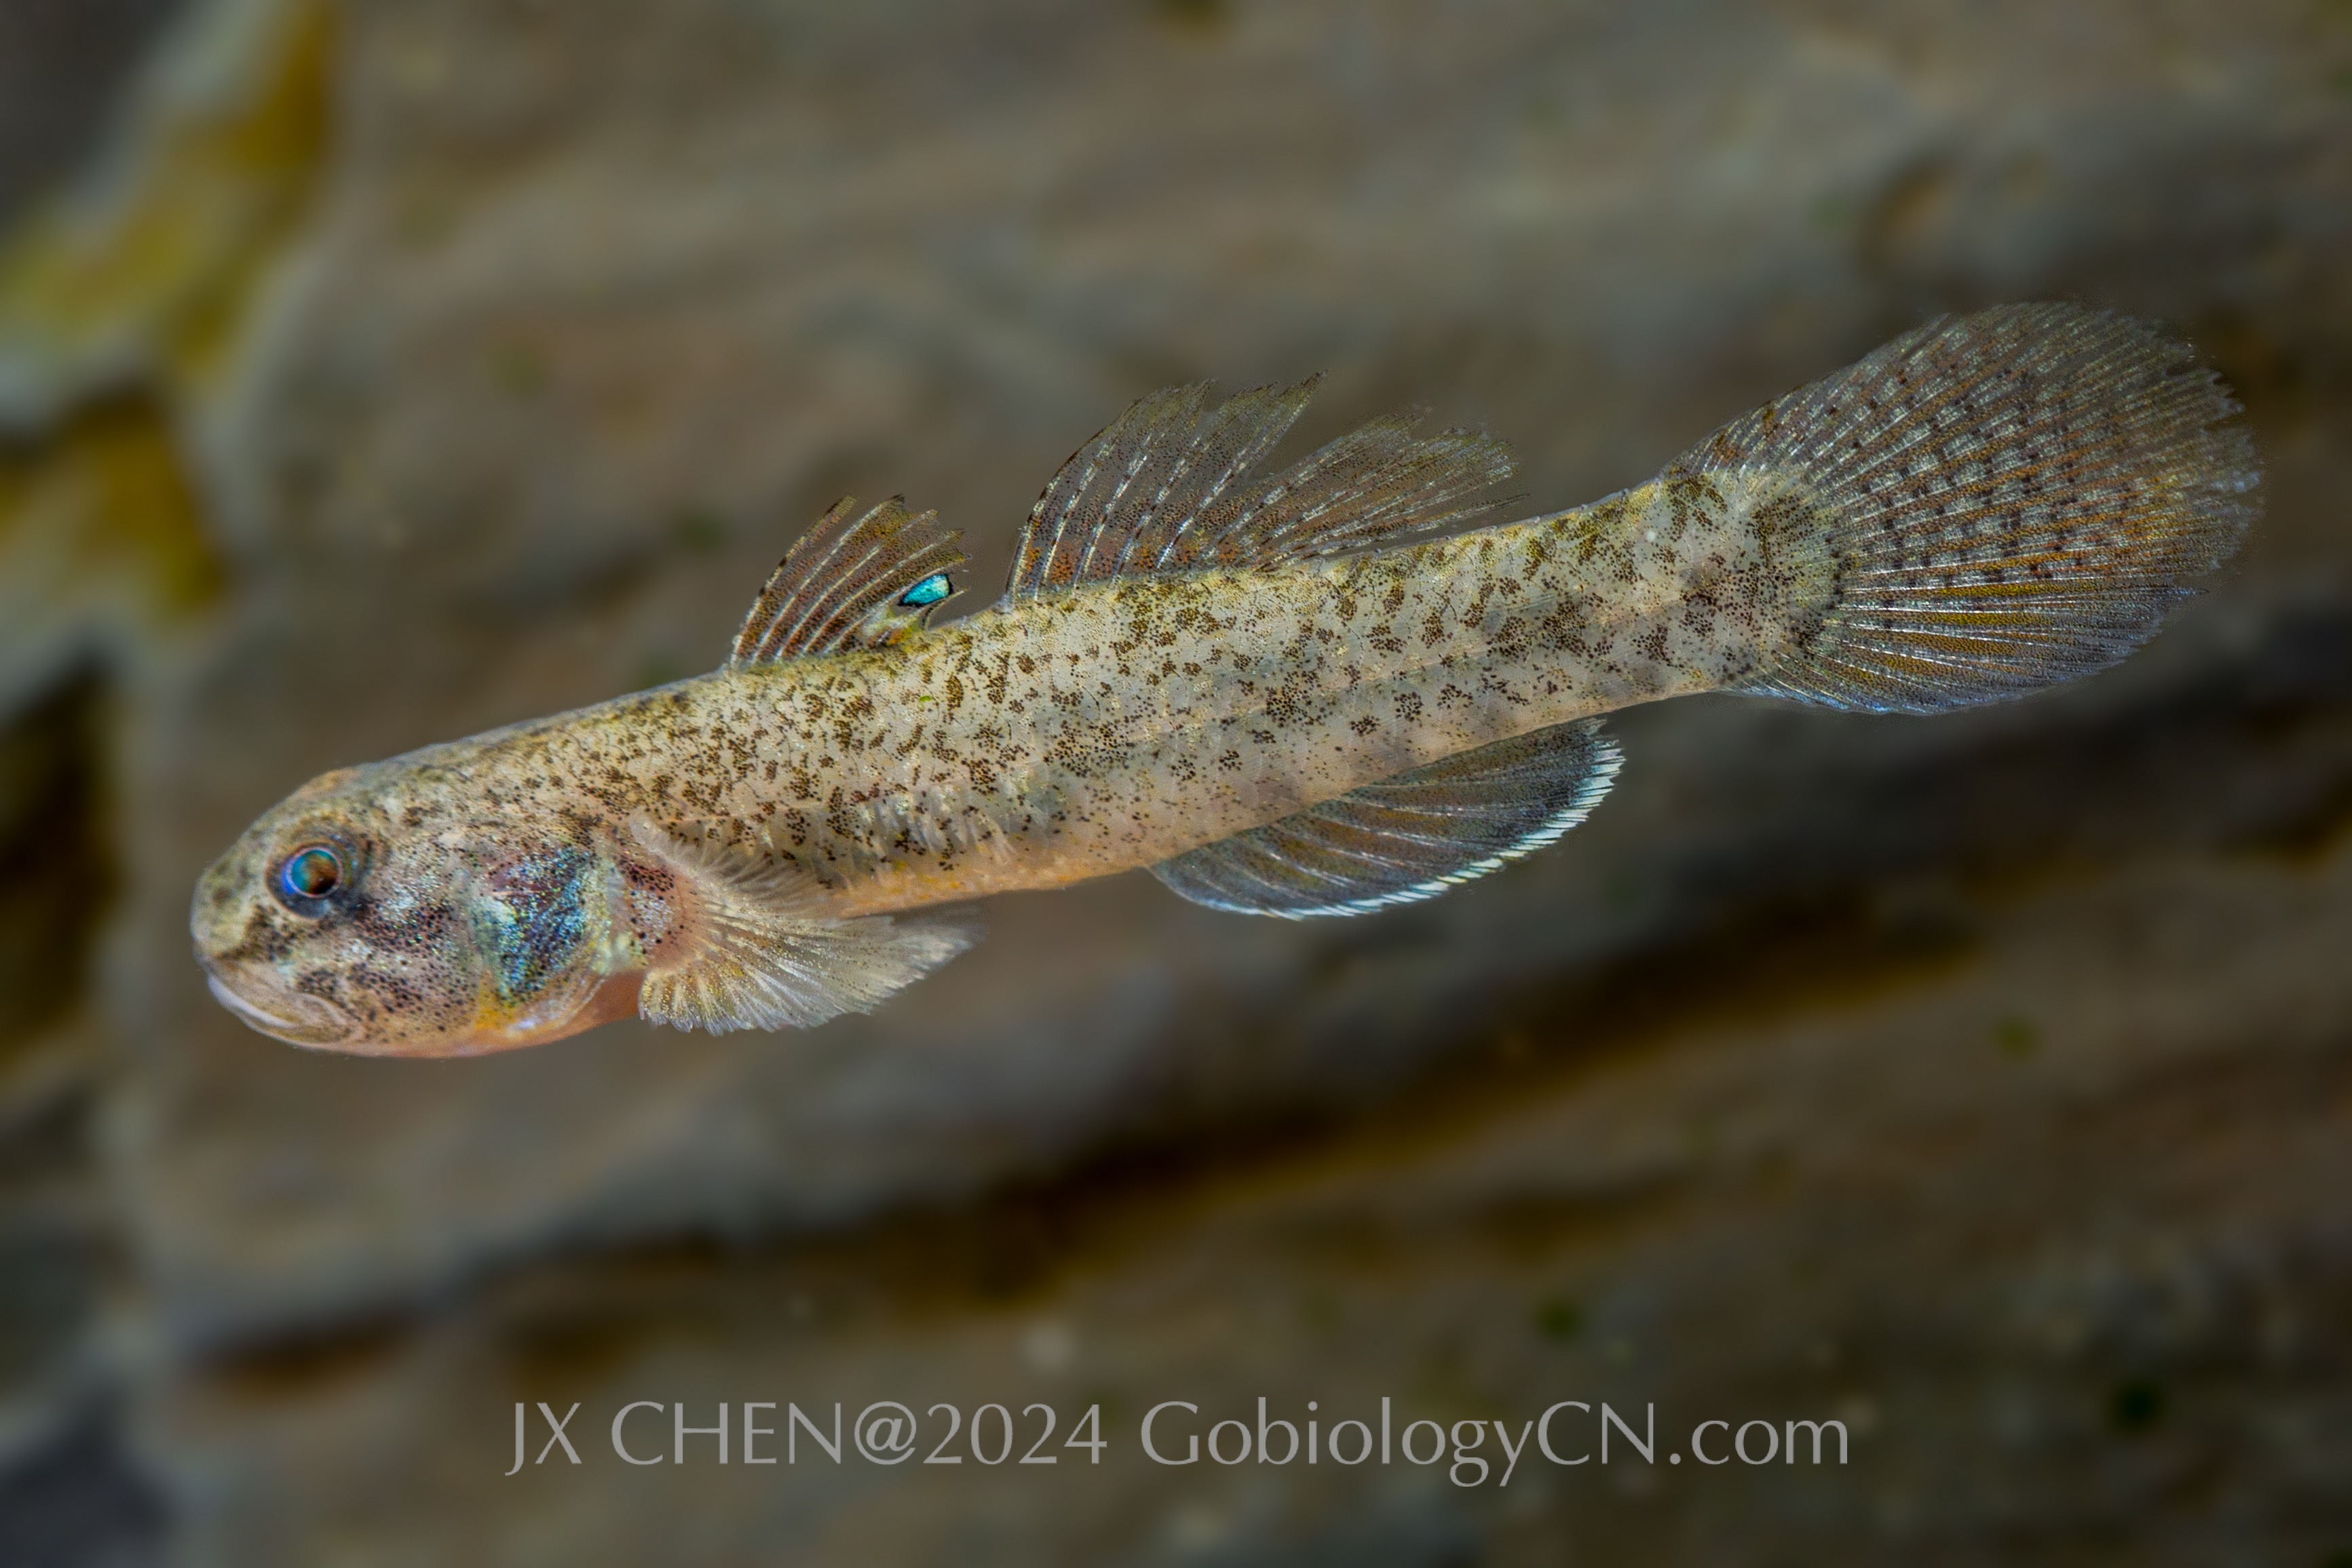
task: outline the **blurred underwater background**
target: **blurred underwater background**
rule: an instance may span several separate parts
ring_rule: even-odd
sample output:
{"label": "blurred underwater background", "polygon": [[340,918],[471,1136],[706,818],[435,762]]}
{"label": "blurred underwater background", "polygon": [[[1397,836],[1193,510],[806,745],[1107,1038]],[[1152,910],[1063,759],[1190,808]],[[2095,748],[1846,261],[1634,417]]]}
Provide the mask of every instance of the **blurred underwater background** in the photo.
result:
{"label": "blurred underwater background", "polygon": [[[0,0],[0,1561],[14,1564],[2352,1564],[2352,5],[2344,0],[1306,5],[1300,0]],[[504,1058],[410,1063],[305,1054],[247,1031],[207,996],[184,929],[194,875],[251,818],[310,774],[712,668],[782,549],[838,495],[905,495],[965,530],[983,601],[1032,499],[1067,452],[1146,391],[1329,376],[1290,452],[1408,401],[1512,441],[1532,513],[1634,484],[1712,426],[1940,311],[2053,297],[2172,321],[2237,387],[2268,465],[2267,514],[2235,568],[2122,668],[2034,700],[1925,720],[1704,697],[1625,714],[1618,789],[1560,847],[1430,904],[1347,922],[1219,916],[1136,874],[990,904],[985,944],[878,1012],[795,1036],[688,1036],[629,1024]],[[1518,1421],[1563,1398],[1658,1408],[1662,1437],[1705,1418],[1841,1418],[1854,1437],[1845,1467],[1519,1464],[1509,1486],[1454,1487],[1444,1468],[1148,1464],[1135,1426],[1161,1399],[1242,1417],[1271,1406]],[[629,1400],[847,1402],[1099,1405],[1112,1446],[1099,1469],[776,1467],[620,1464],[603,1428]],[[582,1404],[581,1465],[510,1467],[514,1403]]]}

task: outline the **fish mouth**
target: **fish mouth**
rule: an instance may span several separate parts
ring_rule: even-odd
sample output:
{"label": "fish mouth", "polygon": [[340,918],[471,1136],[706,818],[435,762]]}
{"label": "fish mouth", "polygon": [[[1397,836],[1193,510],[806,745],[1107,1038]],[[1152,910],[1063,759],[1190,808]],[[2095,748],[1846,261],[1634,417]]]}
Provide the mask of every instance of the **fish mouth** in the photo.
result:
{"label": "fish mouth", "polygon": [[291,1044],[316,1047],[331,1046],[348,1040],[355,1031],[355,1025],[341,1010],[324,999],[300,993],[274,988],[268,999],[274,1006],[289,1009],[283,1012],[266,1008],[240,993],[207,967],[208,986],[216,999],[247,1026],[259,1032]]}

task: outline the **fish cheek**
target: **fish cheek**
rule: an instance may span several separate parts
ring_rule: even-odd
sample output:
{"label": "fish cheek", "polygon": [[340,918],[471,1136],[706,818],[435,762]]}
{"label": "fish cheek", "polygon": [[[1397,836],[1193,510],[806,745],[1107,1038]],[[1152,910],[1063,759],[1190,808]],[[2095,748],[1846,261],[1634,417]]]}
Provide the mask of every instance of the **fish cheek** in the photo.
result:
{"label": "fish cheek", "polygon": [[360,900],[348,915],[352,956],[343,967],[347,996],[342,1003],[372,1042],[388,1048],[436,1040],[471,1026],[478,984],[470,959],[467,924],[448,901],[401,904],[397,909],[373,900]]}

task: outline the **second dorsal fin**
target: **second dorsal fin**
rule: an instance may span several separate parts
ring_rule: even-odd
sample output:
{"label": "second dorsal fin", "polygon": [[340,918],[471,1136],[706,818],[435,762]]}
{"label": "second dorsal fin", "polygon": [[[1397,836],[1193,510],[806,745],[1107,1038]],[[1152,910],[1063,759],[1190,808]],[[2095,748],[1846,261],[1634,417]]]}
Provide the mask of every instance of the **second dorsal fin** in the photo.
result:
{"label": "second dorsal fin", "polygon": [[1328,800],[1277,821],[1205,845],[1150,868],[1166,885],[1193,902],[1228,911],[1295,918],[1365,914],[1385,906],[1427,899],[1554,841],[1584,819],[1611,787],[1621,759],[1617,747],[1590,718],[1490,744]]}
{"label": "second dorsal fin", "polygon": [[955,543],[961,535],[934,526],[935,512],[910,514],[898,497],[856,515],[855,497],[844,497],[792,546],[749,612],[728,660],[730,667],[803,655],[887,647],[922,625],[957,591],[950,573],[967,559]]}
{"label": "second dorsal fin", "polygon": [[1474,499],[1514,470],[1507,444],[1482,433],[1449,429],[1423,438],[1412,433],[1427,411],[1417,408],[1373,420],[1267,480],[1249,473],[1290,428],[1318,384],[1318,377],[1286,389],[1260,387],[1210,407],[1210,382],[1171,389],[1141,399],[1068,460],[1033,507],[1015,558],[1006,598],[1017,600],[1127,575],[1219,566],[1250,566],[1396,542],[1465,521],[1499,504]]}

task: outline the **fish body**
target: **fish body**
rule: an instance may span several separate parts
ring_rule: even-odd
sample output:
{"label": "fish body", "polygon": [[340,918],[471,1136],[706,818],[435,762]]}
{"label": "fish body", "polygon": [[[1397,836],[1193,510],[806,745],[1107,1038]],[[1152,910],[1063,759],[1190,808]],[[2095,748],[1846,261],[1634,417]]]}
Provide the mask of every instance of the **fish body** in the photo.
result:
{"label": "fish body", "polygon": [[1746,532],[1736,507],[1713,518],[1687,507],[1680,528],[1651,487],[1602,506],[1370,556],[1248,573],[1201,573],[1091,585],[990,610],[880,649],[746,665],[384,764],[392,799],[403,776],[446,782],[444,800],[481,801],[526,821],[582,817],[608,827],[641,813],[733,843],[769,843],[816,874],[835,914],[852,916],[1062,883],[1156,862],[1378,780],[1510,737],[1647,700],[1717,687],[1771,653],[1803,591],[1802,573],[1758,564],[1733,603],[1705,618],[1687,613],[1698,595],[1732,575],[1723,564]]}
{"label": "fish body", "polygon": [[1576,510],[1458,532],[1509,463],[1498,442],[1465,432],[1415,438],[1409,417],[1376,422],[1267,481],[1253,472],[1312,389],[1259,390],[1212,408],[1199,387],[1148,398],[1071,459],[1033,512],[1004,600],[958,622],[929,625],[963,558],[925,515],[840,505],[786,556],[716,674],[320,778],[258,821],[199,883],[191,925],[216,996],[254,1027],[300,1044],[392,1054],[459,1054],[549,1040],[631,1012],[688,1028],[786,1027],[871,1007],[973,940],[941,906],[1144,866],[1201,903],[1282,916],[1354,914],[1431,894],[1557,839],[1606,792],[1619,763],[1598,716],[1644,701],[1725,689],[1861,707],[1931,711],[2033,690],[2122,657],[2242,534],[2258,472],[2224,390],[2176,342],[2143,324],[2067,307],[2013,307],[1927,327],[1850,369],[1726,425],[1648,484]]}

